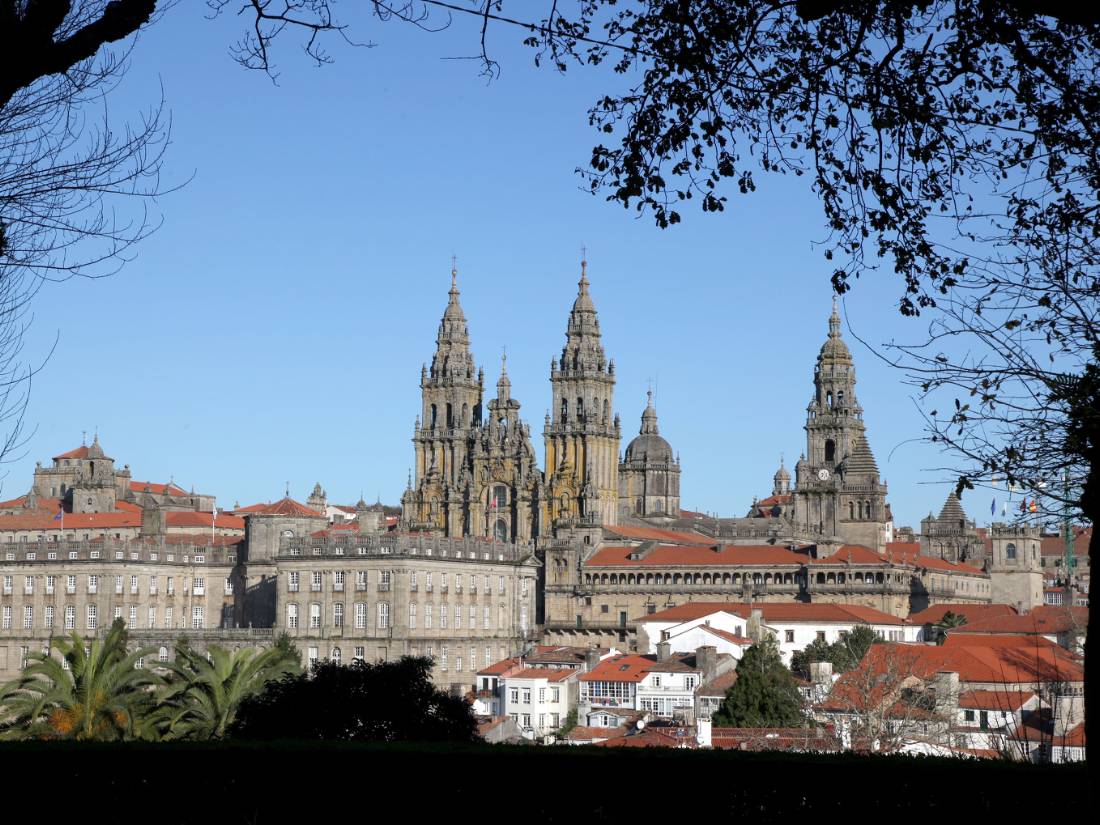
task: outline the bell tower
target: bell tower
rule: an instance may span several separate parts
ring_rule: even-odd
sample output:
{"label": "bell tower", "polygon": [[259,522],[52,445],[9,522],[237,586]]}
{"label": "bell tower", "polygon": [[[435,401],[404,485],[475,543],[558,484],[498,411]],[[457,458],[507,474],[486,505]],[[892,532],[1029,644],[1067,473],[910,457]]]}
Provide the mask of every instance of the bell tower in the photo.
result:
{"label": "bell tower", "polygon": [[410,528],[441,532],[445,535],[460,536],[464,534],[465,508],[459,488],[460,473],[467,464],[469,437],[481,420],[484,375],[480,369],[476,370],[471,352],[467,324],[459,299],[456,267],[452,264],[452,280],[448,302],[439,325],[435,351],[430,367],[423,365],[421,373],[422,411],[414,426],[415,478],[411,497],[406,493],[412,510],[403,514],[405,525]]}
{"label": "bell tower", "polygon": [[618,465],[621,424],[613,406],[615,377],[614,362],[607,360],[602,344],[597,314],[590,294],[585,261],[582,256],[578,293],[569,316],[565,345],[559,357],[551,360],[552,409],[544,428],[546,476],[549,480],[547,523],[566,526],[580,518],[594,518],[602,524],[616,524],[618,505]]}
{"label": "bell tower", "polygon": [[792,517],[803,530],[814,536],[862,545],[884,552],[886,535],[886,485],[880,481],[878,467],[866,437],[863,413],[855,394],[856,377],[851,353],[841,336],[839,316],[834,298],[827,339],[820,350],[814,370],[814,394],[807,408],[806,451],[796,465],[796,487]]}

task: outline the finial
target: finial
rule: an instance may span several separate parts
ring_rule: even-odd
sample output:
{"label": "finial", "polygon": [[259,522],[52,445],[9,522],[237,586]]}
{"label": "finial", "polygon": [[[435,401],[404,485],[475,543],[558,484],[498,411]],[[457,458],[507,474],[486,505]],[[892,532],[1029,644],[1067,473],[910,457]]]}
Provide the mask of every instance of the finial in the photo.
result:
{"label": "finial", "polygon": [[506,346],[502,346],[502,369],[501,371],[502,375],[506,375],[506,365],[507,359]]}
{"label": "finial", "polygon": [[829,338],[835,338],[840,336],[840,319],[838,313],[837,296],[834,294],[832,301],[832,311],[829,320]]}
{"label": "finial", "polygon": [[457,283],[457,261],[456,256],[452,253],[452,268],[451,272],[452,276],[452,289],[456,289]]}
{"label": "finial", "polygon": [[586,247],[582,243],[581,251],[582,255],[581,262],[581,277],[579,283],[579,285],[582,291],[586,291],[588,284],[586,273],[587,260]]}
{"label": "finial", "polygon": [[285,498],[289,498],[289,481],[285,481],[285,492],[284,496]]}
{"label": "finial", "polygon": [[85,430],[83,431],[82,432],[82,446],[86,446],[86,430]]}
{"label": "finial", "polygon": [[652,388],[647,390],[647,406],[652,407],[653,403],[653,392]]}
{"label": "finial", "polygon": [[409,468],[407,478],[407,489],[412,489],[412,479],[411,468]]}

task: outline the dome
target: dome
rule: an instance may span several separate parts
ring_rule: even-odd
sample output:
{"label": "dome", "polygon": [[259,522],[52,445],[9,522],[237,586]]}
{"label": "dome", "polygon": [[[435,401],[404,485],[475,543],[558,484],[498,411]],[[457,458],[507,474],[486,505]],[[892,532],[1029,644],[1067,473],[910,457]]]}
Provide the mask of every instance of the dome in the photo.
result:
{"label": "dome", "polygon": [[852,364],[852,357],[850,351],[840,335],[840,321],[835,300],[829,320],[829,333],[826,341],[821,348],[818,359],[819,364],[823,362]]}
{"label": "dome", "polygon": [[670,444],[658,434],[650,433],[637,436],[628,444],[625,453],[625,461],[646,460],[664,462],[672,462],[672,450]]}
{"label": "dome", "polygon": [[791,477],[790,473],[786,469],[781,462],[781,466],[778,471],[774,474],[773,480],[778,481],[782,480],[789,481]]}
{"label": "dome", "polygon": [[647,393],[648,403],[642,415],[642,422],[639,434],[628,445],[625,452],[625,462],[646,460],[672,463],[672,450],[669,444],[659,433],[656,412],[652,404],[652,390]]}

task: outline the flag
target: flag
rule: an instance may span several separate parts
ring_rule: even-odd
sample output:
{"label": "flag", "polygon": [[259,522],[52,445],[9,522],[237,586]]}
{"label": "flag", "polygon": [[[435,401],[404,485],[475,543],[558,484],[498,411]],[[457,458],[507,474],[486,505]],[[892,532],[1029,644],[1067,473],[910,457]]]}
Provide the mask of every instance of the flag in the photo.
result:
{"label": "flag", "polygon": [[1022,513],[1026,513],[1027,511],[1027,500],[1025,499],[1021,501],[1020,508],[1020,512]]}
{"label": "flag", "polygon": [[1038,507],[1037,506],[1037,501],[1033,499],[1029,506],[1029,511],[1033,513],[1037,511]]}
{"label": "flag", "polygon": [[59,510],[53,519],[55,521],[62,520],[64,512],[63,507],[59,506]]}
{"label": "flag", "polygon": [[994,497],[991,502],[991,516],[995,516],[996,512],[996,498]]}
{"label": "flag", "polygon": [[1002,502],[1002,509],[1001,514],[1003,518],[1007,517],[1007,500],[1006,502]]}

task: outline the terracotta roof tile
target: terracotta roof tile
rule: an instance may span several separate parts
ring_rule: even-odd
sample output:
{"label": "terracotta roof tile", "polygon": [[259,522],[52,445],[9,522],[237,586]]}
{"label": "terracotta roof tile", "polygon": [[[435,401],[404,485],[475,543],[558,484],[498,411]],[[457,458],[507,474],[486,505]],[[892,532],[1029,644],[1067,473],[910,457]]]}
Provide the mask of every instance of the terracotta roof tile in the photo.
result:
{"label": "terracotta roof tile", "polygon": [[606,526],[602,529],[605,535],[617,536],[626,539],[650,540],[678,544],[705,545],[713,545],[714,540],[693,531],[657,528],[646,526],[642,526],[621,524],[612,526]]}
{"label": "terracotta roof tile", "polygon": [[1032,698],[1036,696],[1035,691],[1007,691],[985,690],[972,690],[960,694],[959,701],[959,707],[965,709],[976,709],[1006,711],[1017,711]]}
{"label": "terracotta roof tile", "polygon": [[552,682],[559,682],[564,681],[575,675],[577,671],[572,669],[564,668],[559,669],[547,668],[525,668],[516,672],[507,674],[504,678],[509,679],[546,679]]}
{"label": "terracotta roof tile", "polygon": [[1016,615],[1017,611],[1013,606],[1005,604],[971,604],[960,603],[956,604],[944,604],[934,605],[909,615],[909,620],[916,624],[935,624],[942,620],[943,616],[948,612],[967,617],[968,622],[975,622],[988,617],[1008,615]]}
{"label": "terracotta roof tile", "polygon": [[908,621],[866,606],[804,603],[759,603],[751,605],[744,603],[692,602],[637,618],[637,622],[659,621],[664,622],[682,622],[700,618],[721,611],[748,619],[753,608],[761,610],[765,622],[818,622],[905,625]]}
{"label": "terracotta roof tile", "polygon": [[317,511],[288,497],[284,497],[283,499],[272,504],[262,505],[253,505],[235,510],[234,513],[245,513],[255,515],[294,516],[312,518],[325,518],[325,516]]}
{"label": "terracotta roof tile", "polygon": [[755,546],[723,545],[705,547],[695,546],[657,545],[644,554],[644,558],[630,559],[631,554],[639,552],[637,547],[603,547],[585,563],[585,567],[648,566],[692,566],[775,565],[800,566],[806,562],[807,556],[784,548],[767,545]]}

